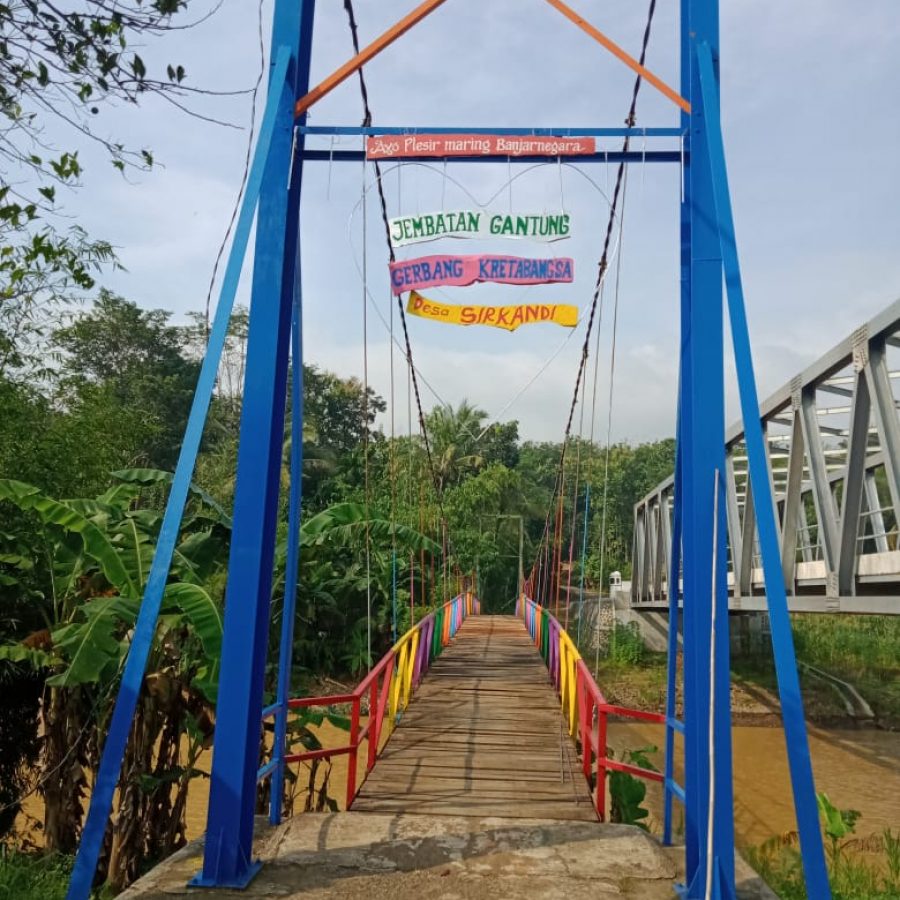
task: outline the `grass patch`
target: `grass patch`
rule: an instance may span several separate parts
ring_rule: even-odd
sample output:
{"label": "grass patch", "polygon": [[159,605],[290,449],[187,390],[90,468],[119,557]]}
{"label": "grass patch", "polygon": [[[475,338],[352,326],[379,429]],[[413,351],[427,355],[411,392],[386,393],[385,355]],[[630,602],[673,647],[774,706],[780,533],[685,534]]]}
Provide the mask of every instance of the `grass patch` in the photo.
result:
{"label": "grass patch", "polygon": [[[817,800],[825,838],[828,874],[834,900],[896,900],[900,895],[900,832],[896,836],[891,829],[885,828],[880,837],[874,836],[874,852],[861,852],[860,842],[854,837],[860,812],[850,809],[840,809],[832,804],[825,793],[819,793]],[[798,836],[794,833],[785,837],[775,837],[748,852],[748,859],[757,871],[782,900],[807,900],[802,870],[802,858],[797,848]]]}
{"label": "grass patch", "polygon": [[900,723],[900,617],[890,616],[817,615],[793,615],[794,634],[798,657],[806,662],[824,669],[852,683],[869,703],[878,718],[886,723]]}
{"label": "grass patch", "polygon": [[73,862],[71,857],[56,855],[45,855],[21,852],[0,846],[0,900],[64,900]]}
{"label": "grass patch", "polygon": [[[862,856],[846,857],[836,871],[830,863],[829,872],[833,900],[898,900],[900,896],[900,887],[895,881],[893,885],[876,860],[869,860]],[[808,900],[804,883],[800,853],[797,849],[774,846],[768,842],[758,847],[747,850],[745,854],[750,864],[781,900]]]}

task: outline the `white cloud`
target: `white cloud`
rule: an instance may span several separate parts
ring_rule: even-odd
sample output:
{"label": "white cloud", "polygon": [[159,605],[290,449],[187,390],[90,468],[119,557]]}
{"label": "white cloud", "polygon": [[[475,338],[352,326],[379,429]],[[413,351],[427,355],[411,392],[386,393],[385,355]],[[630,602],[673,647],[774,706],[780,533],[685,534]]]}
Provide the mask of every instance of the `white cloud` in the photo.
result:
{"label": "white cloud", "polygon": [[[768,393],[900,293],[900,176],[892,150],[900,141],[894,86],[900,76],[896,0],[872,0],[849,13],[839,0],[804,0],[791,4],[742,0],[722,4],[723,109],[732,186],[761,397]],[[624,117],[633,81],[631,73],[545,4],[508,0],[453,0],[366,68],[376,122],[386,124],[617,125]],[[109,278],[112,287],[146,305],[185,311],[202,309],[209,276],[243,167],[246,134],[190,119],[152,98],[140,108],[105,113],[102,127],[141,146],[150,145],[166,168],[131,185],[109,177],[104,163],[90,151],[87,189],[69,205],[96,233],[119,243],[128,271]],[[633,167],[630,173],[620,300],[613,436],[638,440],[672,433],[677,372],[678,284],[678,171]],[[307,166],[303,237],[307,356],[346,375],[361,372],[361,286],[347,234],[351,211],[360,198],[360,166]],[[414,354],[426,378],[451,403],[467,397],[493,413],[499,411],[547,358],[563,334],[544,327],[510,335],[412,322]],[[252,85],[258,64],[254,3],[228,4],[207,24],[147,51],[150,61],[185,61],[192,84],[231,88]],[[577,174],[565,174],[564,201],[575,217],[577,235],[564,250],[576,258],[576,286],[539,288],[544,295],[588,305],[607,212],[600,198]],[[524,437],[550,440],[562,434],[582,341],[579,333],[505,418],[520,418]],[[352,49],[341,3],[318,3],[312,80],[317,80],[348,58]],[[436,208],[455,194],[436,173],[409,169],[387,181],[391,210]],[[614,0],[601,8],[584,0],[576,9],[636,53],[643,26],[644,4]],[[666,80],[676,79],[674,3],[659,5],[648,63]],[[362,118],[357,81],[352,78],[314,109],[313,123],[356,123]],[[512,204],[521,209],[560,202],[556,166],[516,181]],[[363,44],[409,10],[409,0],[357,0]],[[449,170],[479,197],[499,190],[498,203],[507,203],[506,166],[455,166]],[[369,196],[369,288],[387,310],[387,271],[373,194]],[[389,392],[388,354],[381,325],[371,316],[370,377],[380,393]],[[672,124],[676,118],[672,105],[645,85],[638,108],[642,124]],[[247,98],[197,101],[202,110],[246,123]],[[601,373],[608,371],[612,296],[611,281],[602,328]],[[398,422],[406,423],[406,386],[398,353]],[[516,291],[481,286],[466,296],[509,300]],[[598,414],[605,430],[607,381],[600,378]],[[598,166],[585,169],[605,187],[608,173]],[[361,216],[351,226],[359,248]]]}

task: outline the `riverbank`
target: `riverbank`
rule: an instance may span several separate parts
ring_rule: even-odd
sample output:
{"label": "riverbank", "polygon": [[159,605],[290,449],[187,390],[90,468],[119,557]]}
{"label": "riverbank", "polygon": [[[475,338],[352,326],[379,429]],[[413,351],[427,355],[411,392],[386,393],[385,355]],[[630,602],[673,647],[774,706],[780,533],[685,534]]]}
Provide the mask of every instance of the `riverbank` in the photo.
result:
{"label": "riverbank", "polygon": [[[666,664],[664,655],[653,654],[638,664],[600,663],[597,680],[609,703],[663,713],[666,705]],[[776,679],[766,668],[749,663],[736,662],[732,668],[731,702],[733,724],[763,727],[781,727],[781,721]],[[820,727],[852,728],[867,727],[895,730],[900,726],[900,717],[870,720],[855,719],[848,714],[838,695],[826,684],[801,674],[801,686],[807,718],[810,723]],[[676,701],[676,715],[682,715],[682,698],[679,684]]]}

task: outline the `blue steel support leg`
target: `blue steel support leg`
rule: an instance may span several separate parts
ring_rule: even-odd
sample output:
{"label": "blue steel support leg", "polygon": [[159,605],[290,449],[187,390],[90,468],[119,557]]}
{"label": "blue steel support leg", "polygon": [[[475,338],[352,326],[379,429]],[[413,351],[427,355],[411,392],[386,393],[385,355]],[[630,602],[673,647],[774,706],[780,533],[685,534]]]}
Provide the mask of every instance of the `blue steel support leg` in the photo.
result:
{"label": "blue steel support leg", "polygon": [[[671,557],[668,575],[668,620],[666,718],[665,741],[663,843],[670,846],[672,840],[672,816],[674,768],[674,753],[677,682],[677,658],[679,619],[679,582],[681,555],[682,525],[682,486],[681,415],[679,409],[676,427],[676,456],[674,473],[673,510],[673,520],[671,534]],[[660,515],[668,515],[668,510],[660,510]]]}
{"label": "blue steel support leg", "polygon": [[697,49],[700,80],[706,112],[705,135],[713,181],[716,215],[723,256],[730,319],[748,458],[748,465],[761,552],[783,722],[808,896],[823,900],[831,897],[819,823],[815,788],[784,581],[753,366],[742,281],[719,114],[719,95],[714,52],[703,42]]}
{"label": "blue steel support leg", "polygon": [[[270,597],[284,426],[285,393],[299,223],[300,155],[294,152],[294,100],[307,91],[313,8],[312,0],[277,0],[273,17],[273,47],[288,46],[294,59],[279,107],[277,126],[259,205],[247,355],[225,617],[218,707],[203,869],[193,883],[202,886],[245,886],[259,868],[252,860],[253,827],[261,736],[260,719],[270,616]],[[270,82],[270,92],[279,88]]]}
{"label": "blue steel support leg", "polygon": [[[171,487],[165,513],[112,716],[67,894],[67,900],[86,900],[90,893],[137,701],[140,691],[194,469],[228,328],[276,122],[277,102],[267,103],[222,283],[221,291]],[[285,51],[276,61],[276,74],[272,81],[284,82],[290,55]]]}
{"label": "blue steel support leg", "polygon": [[[697,777],[699,735],[695,723],[703,711],[698,706],[695,691],[695,638],[697,611],[694,603],[693,566],[687,555],[694,550],[690,536],[693,532],[694,511],[692,501],[694,478],[693,468],[686,463],[694,457],[693,402],[693,376],[691,359],[692,235],[691,123],[689,114],[682,112],[683,142],[682,199],[680,209],[680,253],[681,285],[680,309],[681,347],[678,411],[680,416],[681,432],[679,445],[682,455],[682,501],[681,505],[683,529],[683,679],[685,792],[686,796],[684,805],[686,881],[689,885],[700,867],[701,828],[704,804],[704,789]],[[680,62],[681,95],[691,99],[690,43],[692,0],[680,0]]]}
{"label": "blue steel support leg", "polygon": [[[734,852],[727,589],[725,504],[719,504],[714,564],[714,488],[717,472],[724,472],[724,400],[722,259],[715,223],[715,206],[703,132],[704,113],[693,45],[702,40],[718,46],[718,0],[682,0],[682,93],[690,100],[692,112],[684,121],[687,133],[683,235],[683,262],[688,268],[682,313],[685,349],[681,404],[683,443],[684,669],[687,877],[687,897],[706,897],[707,863],[712,856],[711,896],[730,900],[734,895]],[[717,621],[714,672],[710,666],[713,605]],[[714,779],[714,801],[710,815],[711,775]]]}
{"label": "blue steel support leg", "polygon": [[292,667],[292,653],[299,567],[299,538],[301,513],[303,448],[302,439],[303,415],[302,296],[298,277],[295,284],[291,334],[291,372],[292,378],[290,482],[288,536],[276,702],[277,706],[273,752],[276,765],[272,775],[270,805],[270,824],[277,825],[281,821],[285,772],[286,738]]}

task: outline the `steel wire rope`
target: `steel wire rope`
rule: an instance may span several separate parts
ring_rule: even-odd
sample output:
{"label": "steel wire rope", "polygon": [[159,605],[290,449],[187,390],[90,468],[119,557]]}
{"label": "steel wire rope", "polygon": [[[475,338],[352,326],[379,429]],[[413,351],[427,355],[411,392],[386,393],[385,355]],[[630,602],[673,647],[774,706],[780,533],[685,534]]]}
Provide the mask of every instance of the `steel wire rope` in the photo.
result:
{"label": "steel wire rope", "polygon": [[[613,305],[613,313],[607,409],[607,422],[604,465],[599,568],[599,590],[602,597],[603,582],[606,556],[607,526],[610,449],[614,393],[614,383],[616,356],[616,345],[621,272],[623,253],[621,249],[617,261]],[[615,605],[610,593],[610,598],[613,611],[613,627],[611,638],[614,643],[616,636]],[[595,673],[599,665],[599,632],[597,636],[595,658]],[[627,187],[627,174],[623,186],[623,198]],[[599,596],[598,598],[598,629],[599,627]]]}
{"label": "steel wire rope", "polygon": [[[372,659],[372,626],[371,561],[370,507],[369,448],[369,394],[368,369],[367,262],[367,214],[366,193],[363,189],[363,208],[362,225],[363,247],[362,278],[363,289],[362,304],[363,345],[363,442],[364,494],[366,587],[367,671],[371,671]],[[365,180],[366,164],[364,160],[362,167],[363,187],[365,189]]]}
{"label": "steel wire rope", "polygon": [[229,222],[217,252],[210,278],[204,308],[204,326],[207,342],[209,338],[211,302],[219,267],[226,247],[238,215],[249,175],[254,143],[258,94],[266,69],[266,57],[263,30],[263,12],[264,0],[259,0],[257,11],[257,30],[260,66],[255,83],[251,91],[251,105],[249,131],[240,186],[232,210]]}
{"label": "steel wire rope", "polygon": [[[600,356],[600,345],[602,318],[604,309],[605,283],[601,290],[597,333],[595,338],[594,361],[589,440],[588,438],[585,484],[584,521],[582,537],[581,566],[579,591],[580,613],[578,621],[576,643],[580,647],[581,639],[582,622],[584,615],[584,588],[590,508],[590,495],[595,473],[594,439],[597,405],[598,380]],[[600,604],[599,593],[596,613],[598,634],[599,636]]]}
{"label": "steel wire rope", "polygon": [[[429,469],[442,520],[447,522],[443,504],[443,488],[436,471],[419,389],[417,373],[414,363],[410,338],[402,302],[398,295],[397,302],[405,345],[405,354],[411,374],[419,421]],[[381,217],[384,227],[389,259],[392,263],[395,259],[394,249],[391,241],[386,198],[382,181],[380,163],[375,159],[374,164]],[[363,127],[370,127],[373,120],[363,66],[357,72],[364,112]],[[360,50],[358,29],[352,0],[344,0],[344,8],[347,14],[354,51],[358,56]],[[445,545],[449,548],[451,544],[448,533]],[[366,282],[364,278],[364,292],[368,293]]]}
{"label": "steel wire rope", "polygon": [[390,304],[390,328],[391,326],[389,349],[390,386],[390,432],[389,459],[391,554],[391,607],[392,645],[397,642],[397,551],[396,528],[396,432],[395,428],[396,414],[395,372],[394,349],[394,306]]}
{"label": "steel wire rope", "polygon": [[[579,320],[566,336],[535,373],[501,409],[488,417],[488,422],[477,436],[469,433],[478,443],[484,435],[531,387],[567,346],[585,320],[584,315],[579,315]],[[485,208],[506,190],[507,185],[502,185],[485,201],[480,200],[461,182],[427,162],[409,161],[384,168],[379,165],[378,173],[366,188],[367,192],[388,175],[395,171],[399,172],[401,166],[422,168],[440,175],[444,181],[450,181],[478,207]],[[559,165],[563,168],[572,170],[591,185],[603,198],[612,210],[612,205],[607,193],[594,178],[574,163],[535,163],[513,175],[513,182],[537,169],[545,168],[549,165]],[[361,205],[358,201],[348,217],[348,239],[355,268],[360,273],[359,259],[352,238],[353,234],[352,223]],[[420,369],[415,368],[419,378],[441,405],[450,406],[423,375]],[[367,296],[385,328],[389,333],[389,326],[370,290]],[[616,230],[614,243],[608,255],[611,262],[617,255],[620,230]],[[531,285],[519,289],[520,295],[536,286]],[[394,340],[400,348],[399,341]]]}
{"label": "steel wire rope", "polygon": [[[605,278],[610,262],[610,249],[615,221],[627,169],[626,154],[630,147],[630,135],[626,135],[623,140],[622,151],[623,156],[617,167],[617,173],[606,231],[588,318],[587,328],[582,349],[573,392],[563,437],[559,472],[563,470],[569,435],[570,436],[580,388],[589,357],[590,341]],[[656,0],[650,0],[639,60],[642,66],[645,62],[657,3]],[[626,127],[633,128],[636,122],[636,108],[643,77],[639,74],[635,78],[628,115],[625,121]],[[620,222],[619,230],[621,243],[622,226]]]}
{"label": "steel wire rope", "polygon": [[583,440],[584,412],[586,384],[582,384],[579,420],[579,432],[576,445],[575,475],[572,493],[572,522],[569,545],[568,567],[564,624],[564,630],[568,631],[569,612],[571,601],[572,571],[574,560],[575,537],[577,528],[578,512],[578,493],[581,471],[581,459]]}
{"label": "steel wire rope", "polygon": [[[402,303],[398,296],[397,303],[399,310],[405,345],[405,353],[413,372],[413,385],[426,453],[440,503],[441,487],[438,483],[418,386],[418,381],[414,367],[411,344]],[[381,215],[384,226],[389,258],[392,263],[395,259],[394,249],[390,238],[390,231],[387,212],[387,204],[381,177],[381,169],[379,161],[375,160],[374,164]],[[373,120],[363,66],[357,71],[364,111],[363,127],[370,127]],[[359,54],[360,48],[357,24],[352,0],[344,0],[344,7],[347,13],[351,36],[355,53]]]}

